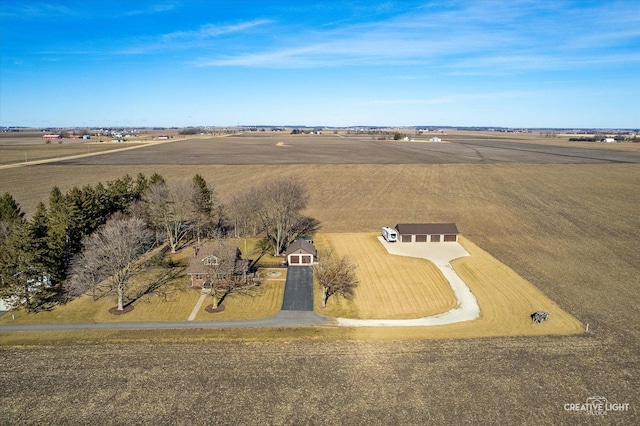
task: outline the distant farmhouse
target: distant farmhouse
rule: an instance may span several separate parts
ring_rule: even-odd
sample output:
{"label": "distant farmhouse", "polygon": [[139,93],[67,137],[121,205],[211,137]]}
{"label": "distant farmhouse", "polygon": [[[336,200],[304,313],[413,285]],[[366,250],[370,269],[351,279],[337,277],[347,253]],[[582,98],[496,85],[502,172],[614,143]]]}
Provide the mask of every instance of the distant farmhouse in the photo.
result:
{"label": "distant farmhouse", "polygon": [[459,233],[455,223],[406,223],[402,224],[397,224],[395,228],[398,232],[398,241],[403,243],[438,242],[457,242]]}

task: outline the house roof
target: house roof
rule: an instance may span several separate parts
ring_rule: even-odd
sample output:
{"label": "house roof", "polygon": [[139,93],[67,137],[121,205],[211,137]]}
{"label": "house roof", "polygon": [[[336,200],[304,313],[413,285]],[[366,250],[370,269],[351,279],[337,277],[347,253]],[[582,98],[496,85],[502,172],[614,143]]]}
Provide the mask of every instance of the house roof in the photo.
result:
{"label": "house roof", "polygon": [[397,224],[395,228],[402,235],[421,235],[444,234],[458,234],[459,232],[455,223],[410,223],[408,224]]}
{"label": "house roof", "polygon": [[[202,247],[198,247],[195,256],[190,259],[186,274],[207,274],[211,272],[211,268],[206,266],[204,260],[208,257],[217,257],[217,247],[206,246]],[[249,266],[249,260],[239,259],[235,260],[234,270],[237,272],[247,271]]]}
{"label": "house roof", "polygon": [[314,245],[303,239],[297,239],[288,246],[285,252],[286,257],[291,254],[300,253],[312,254],[313,256],[317,256],[317,251]]}

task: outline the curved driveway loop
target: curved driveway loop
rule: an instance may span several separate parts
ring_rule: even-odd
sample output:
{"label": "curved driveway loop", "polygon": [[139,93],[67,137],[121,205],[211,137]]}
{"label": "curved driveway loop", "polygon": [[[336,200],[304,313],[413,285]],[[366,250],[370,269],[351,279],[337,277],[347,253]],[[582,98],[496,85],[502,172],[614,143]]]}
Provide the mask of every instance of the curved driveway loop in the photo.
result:
{"label": "curved driveway loop", "polygon": [[423,318],[403,320],[361,320],[338,318],[338,325],[343,326],[425,326],[449,324],[477,319],[480,315],[480,309],[476,299],[464,282],[455,272],[449,262],[455,258],[470,256],[459,243],[448,242],[434,243],[389,243],[379,236],[379,240],[390,254],[404,256],[422,258],[432,261],[438,267],[450,284],[458,301],[457,306],[447,312]]}

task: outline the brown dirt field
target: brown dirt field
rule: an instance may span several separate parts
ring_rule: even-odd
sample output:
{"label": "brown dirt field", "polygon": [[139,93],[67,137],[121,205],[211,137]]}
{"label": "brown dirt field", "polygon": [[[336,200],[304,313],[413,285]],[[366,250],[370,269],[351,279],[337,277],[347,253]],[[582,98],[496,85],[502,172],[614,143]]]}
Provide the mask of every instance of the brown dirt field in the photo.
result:
{"label": "brown dirt field", "polygon": [[[87,423],[97,418],[114,423],[272,423],[341,424],[357,422],[372,424],[522,424],[534,421],[546,424],[637,424],[640,401],[640,293],[637,288],[640,265],[639,235],[640,167],[636,164],[327,164],[227,166],[206,164],[183,166],[159,165],[47,165],[0,171],[0,192],[10,191],[29,213],[40,200],[46,200],[52,184],[65,189],[131,174],[159,172],[168,178],[202,174],[228,200],[237,190],[275,176],[294,176],[308,186],[311,197],[307,213],[323,222],[323,232],[373,232],[383,225],[416,221],[454,221],[468,239],[517,273],[583,324],[590,323],[590,332],[579,336],[524,336],[422,341],[419,330],[344,329],[339,337],[319,329],[296,341],[295,330],[270,331],[263,341],[264,331],[242,332],[243,340],[234,341],[230,334],[206,329],[196,336],[186,331],[128,334],[133,341],[122,344],[89,343],[77,345],[79,334],[57,347],[12,346],[0,349],[4,367],[0,371],[0,403],[6,423]],[[580,403],[597,394],[612,402],[629,403],[631,412],[611,413],[604,417],[565,412],[564,403]],[[164,336],[169,340],[196,339],[199,343],[143,343]],[[227,403],[202,404],[197,401],[231,401]],[[285,153],[296,147],[274,147]]]}
{"label": "brown dirt field", "polygon": [[131,143],[78,143],[80,142],[69,143],[65,141],[62,145],[55,142],[49,145],[42,144],[38,145],[0,145],[0,165],[4,165],[29,162],[46,159],[54,159],[84,154],[94,154],[100,152],[104,152],[122,148],[125,146],[131,146]]}
{"label": "brown dirt field", "polygon": [[[83,424],[99,422],[105,424],[378,424],[422,425],[427,424],[633,424],[637,417],[637,385],[631,378],[634,366],[630,364],[617,373],[622,379],[612,383],[606,358],[591,356],[595,352],[607,357],[612,351],[599,339],[586,337],[446,340],[438,341],[351,342],[307,339],[284,339],[276,337],[267,341],[212,341],[205,343],[138,343],[42,347],[0,348],[0,358],[11,361],[11,368],[0,369],[0,404],[3,408],[3,420],[13,424]],[[631,403],[631,412],[608,413],[605,418],[565,411],[564,403],[582,402],[595,393],[614,401]]]}
{"label": "brown dirt field", "polygon": [[623,150],[601,148],[601,144],[586,144],[576,145],[568,143],[548,144],[541,138],[526,138],[513,135],[509,138],[495,137],[491,134],[479,132],[478,134],[460,133],[447,134],[447,143],[416,143],[392,141],[379,141],[371,136],[254,134],[240,134],[227,137],[198,137],[174,143],[150,146],[140,150],[121,152],[113,155],[90,157],[66,161],[62,164],[77,165],[124,165],[175,164],[190,165],[218,164],[229,165],[266,164],[440,164],[463,163],[535,163],[539,164],[624,163],[640,163],[640,150],[634,148],[637,144],[629,143],[615,145],[628,147]]}

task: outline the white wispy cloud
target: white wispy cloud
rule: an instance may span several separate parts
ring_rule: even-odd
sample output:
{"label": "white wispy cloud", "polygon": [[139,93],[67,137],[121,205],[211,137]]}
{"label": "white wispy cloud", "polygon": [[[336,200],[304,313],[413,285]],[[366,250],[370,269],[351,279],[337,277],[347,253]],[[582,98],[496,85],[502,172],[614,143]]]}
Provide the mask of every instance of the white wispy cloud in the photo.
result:
{"label": "white wispy cloud", "polygon": [[266,25],[274,21],[266,19],[257,19],[249,21],[223,25],[215,24],[205,24],[194,30],[187,30],[175,31],[155,36],[145,37],[123,43],[124,47],[110,51],[110,54],[123,54],[127,55],[136,54],[151,54],[160,52],[177,51],[186,52],[211,48],[211,41],[221,36],[227,35],[244,33],[258,27]]}
{"label": "white wispy cloud", "polygon": [[37,19],[49,17],[72,16],[80,16],[80,13],[75,9],[58,3],[38,2],[24,2],[20,3],[11,3],[3,4],[0,8],[0,16],[25,19]]}
{"label": "white wispy cloud", "polygon": [[274,21],[266,19],[259,19],[235,24],[224,25],[208,24],[201,26],[198,30],[178,31],[162,35],[161,37],[165,42],[191,40],[201,40],[209,38],[216,37],[223,35],[241,32],[252,28],[268,24]]}
{"label": "white wispy cloud", "polygon": [[[605,7],[573,10],[570,3],[561,2],[553,3],[521,0],[509,2],[447,2],[445,8],[421,7],[402,14],[371,21],[334,26],[301,27],[289,36],[284,28],[276,28],[280,41],[271,45],[263,44],[256,46],[250,51],[234,52],[233,46],[228,46],[226,50],[194,62],[197,66],[225,67],[232,66],[274,68],[331,67],[349,65],[423,65],[442,70],[443,73],[496,73],[495,66],[516,72],[580,65],[612,63],[634,59],[633,55],[627,56],[609,52],[610,48],[637,38],[640,26],[640,21],[633,16],[634,6],[630,3],[618,3],[615,13],[607,12]],[[591,28],[592,22],[608,22],[601,27]],[[625,27],[611,25],[618,19],[624,21]],[[598,42],[589,42],[589,37]]]}
{"label": "white wispy cloud", "polygon": [[121,16],[130,16],[150,15],[160,13],[169,12],[177,8],[176,2],[161,2],[142,9],[137,9],[123,12]]}

